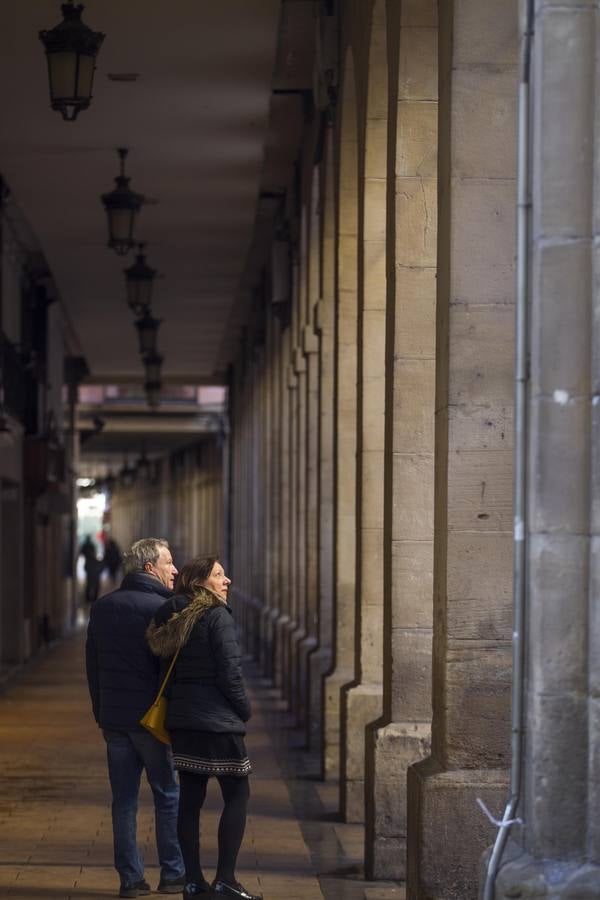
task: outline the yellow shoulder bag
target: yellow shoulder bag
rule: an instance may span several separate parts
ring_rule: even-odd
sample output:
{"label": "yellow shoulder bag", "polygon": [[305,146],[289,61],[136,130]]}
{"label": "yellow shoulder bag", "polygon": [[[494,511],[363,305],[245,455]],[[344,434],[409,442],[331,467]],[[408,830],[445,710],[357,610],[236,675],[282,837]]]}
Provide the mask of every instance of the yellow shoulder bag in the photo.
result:
{"label": "yellow shoulder bag", "polygon": [[163,743],[167,744],[171,743],[170,736],[165,727],[166,714],[167,710],[167,700],[164,696],[164,691],[176,661],[179,651],[178,649],[171,662],[155,699],[153,703],[142,718],[140,722],[155,738]]}

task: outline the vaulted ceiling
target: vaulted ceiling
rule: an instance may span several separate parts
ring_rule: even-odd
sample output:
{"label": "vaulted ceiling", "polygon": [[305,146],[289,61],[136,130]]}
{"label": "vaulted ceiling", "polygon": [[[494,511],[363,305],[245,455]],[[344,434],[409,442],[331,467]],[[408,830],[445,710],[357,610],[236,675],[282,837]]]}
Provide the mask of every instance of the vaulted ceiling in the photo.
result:
{"label": "vaulted ceiling", "polygon": [[[165,276],[156,283],[153,314],[163,320],[157,344],[165,358],[163,377],[172,381],[219,381],[232,358],[243,314],[249,259],[261,213],[259,196],[286,185],[302,122],[302,98],[293,92],[311,85],[310,33],[313,4],[304,0],[192,0],[88,0],[83,17],[88,26],[107,35],[98,58],[92,105],[71,124],[49,108],[46,62],[38,31],[51,28],[61,20],[58,0],[2,0],[0,7],[0,105],[3,123],[0,133],[0,170],[40,243],[95,381],[139,380],[142,370],[132,316],[126,304],[122,271],[134,259],[118,257],[106,247],[106,222],[99,195],[111,189],[119,167],[115,147],[130,147],[127,169],[132,188],[157,201],[143,206],[136,235],[147,243],[148,262]],[[112,80],[111,75],[136,74],[135,80]],[[291,92],[272,95],[274,75],[282,90]]]}

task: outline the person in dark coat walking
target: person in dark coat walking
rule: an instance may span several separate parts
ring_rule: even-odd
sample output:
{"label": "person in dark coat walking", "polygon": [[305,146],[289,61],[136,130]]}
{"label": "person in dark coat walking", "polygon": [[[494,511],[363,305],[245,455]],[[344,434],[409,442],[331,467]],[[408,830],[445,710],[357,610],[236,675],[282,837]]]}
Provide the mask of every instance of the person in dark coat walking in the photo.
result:
{"label": "person in dark coat walking", "polygon": [[86,576],[85,589],[85,599],[86,603],[91,605],[97,599],[99,588],[102,563],[98,560],[97,555],[96,547],[90,535],[87,534],[79,549],[79,555],[84,556],[84,568]]}
{"label": "person in dark coat walking", "polygon": [[[171,736],[175,765],[179,772],[180,794],[178,833],[185,864],[186,880],[183,897],[188,898],[212,892],[211,896],[244,900],[262,900],[259,896],[250,894],[235,878],[235,867],[245,828],[251,766],[244,743],[245,723],[252,715],[240,668],[240,654],[231,610],[226,600],[230,583],[220,562],[214,557],[200,557],[186,564],[182,569],[176,585],[177,596],[163,605],[156,614],[147,634],[151,649],[167,663],[179,651],[167,688],[168,699],[166,724]],[[216,877],[211,887],[204,877],[200,861],[199,817],[206,794],[208,778],[212,775],[218,779],[224,803],[218,831],[218,861]]]}
{"label": "person in dark coat walking", "polygon": [[161,874],[158,891],[162,893],[179,893],[185,883],[183,862],[177,836],[177,813],[179,792],[170,748],[157,740],[138,723],[153,702],[159,687],[160,665],[146,644],[145,633],[153,616],[166,599],[173,596],[172,586],[177,573],[167,542],[161,539],[148,538],[135,542],[124,558],[125,576],[120,588],[99,598],[92,606],[86,641],[86,668],[93,713],[106,741],[109,778],[112,791],[112,814],[115,866],[120,877],[120,897],[136,897],[151,893],[150,885],[144,880],[144,869],[136,838],[137,807],[141,775],[144,769],[153,793],[156,821],[156,838]]}

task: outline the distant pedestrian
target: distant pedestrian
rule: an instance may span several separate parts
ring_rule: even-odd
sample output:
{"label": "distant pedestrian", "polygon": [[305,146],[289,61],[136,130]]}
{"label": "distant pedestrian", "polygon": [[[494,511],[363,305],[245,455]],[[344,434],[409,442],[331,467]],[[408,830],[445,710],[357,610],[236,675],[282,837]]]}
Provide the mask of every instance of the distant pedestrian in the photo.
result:
{"label": "distant pedestrian", "polygon": [[116,580],[117,574],[121,565],[122,557],[121,551],[116,541],[111,537],[107,537],[105,541],[104,548],[103,566],[108,570],[110,579],[114,583]]}
{"label": "distant pedestrian", "polygon": [[96,547],[90,535],[87,534],[79,549],[79,555],[84,556],[84,570],[86,575],[85,592],[85,599],[86,603],[91,605],[97,598],[99,589],[100,574],[102,565],[98,559]]}
{"label": "distant pedestrian", "polygon": [[99,598],[91,608],[86,647],[87,676],[94,717],[102,729],[107,748],[108,770],[112,793],[112,816],[115,866],[120,877],[120,897],[131,898],[149,894],[152,890],[144,878],[144,866],[137,844],[136,831],[138,798],[141,776],[144,769],[153,794],[156,820],[156,840],[161,873],[158,889],[159,893],[180,893],[185,883],[183,862],[177,838],[177,814],[179,793],[170,746],[161,743],[140,725],[139,721],[154,700],[159,684],[160,664],[146,644],[145,632],[153,616],[168,597],[172,597],[173,580],[177,573],[167,542],[161,539],[147,538],[134,543],[124,559],[125,576],[120,588]]}
{"label": "distant pedestrian", "polygon": [[[164,604],[156,614],[147,635],[151,648],[166,661],[179,652],[167,689],[168,697],[166,725],[171,735],[175,764],[179,772],[180,794],[178,833],[185,864],[186,880],[183,897],[190,898],[204,894],[216,898],[236,898],[240,900],[261,900],[261,896],[253,895],[236,880],[235,868],[245,829],[251,767],[244,744],[245,724],[251,713],[240,668],[240,655],[233,618],[227,599],[229,581],[220,562],[213,557],[195,559],[183,567],[176,586],[177,596]],[[224,804],[218,830],[218,860],[216,878],[211,887],[204,877],[200,862],[199,831],[200,812],[205,799],[208,780],[212,774],[219,782]]]}

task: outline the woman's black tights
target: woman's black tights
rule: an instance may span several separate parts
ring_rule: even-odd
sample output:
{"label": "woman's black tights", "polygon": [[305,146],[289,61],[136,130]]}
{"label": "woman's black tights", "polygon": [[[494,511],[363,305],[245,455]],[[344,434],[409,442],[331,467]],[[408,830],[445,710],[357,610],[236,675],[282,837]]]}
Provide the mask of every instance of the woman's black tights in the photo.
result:
{"label": "woman's black tights", "polygon": [[[235,865],[245,830],[247,806],[249,795],[249,783],[247,777],[230,776],[217,776],[223,798],[224,806],[218,829],[218,865],[216,877],[229,883],[235,882]],[[187,881],[200,883],[204,880],[200,860],[200,812],[206,796],[208,776],[179,772],[180,792],[178,820],[178,837],[184,861]]]}

